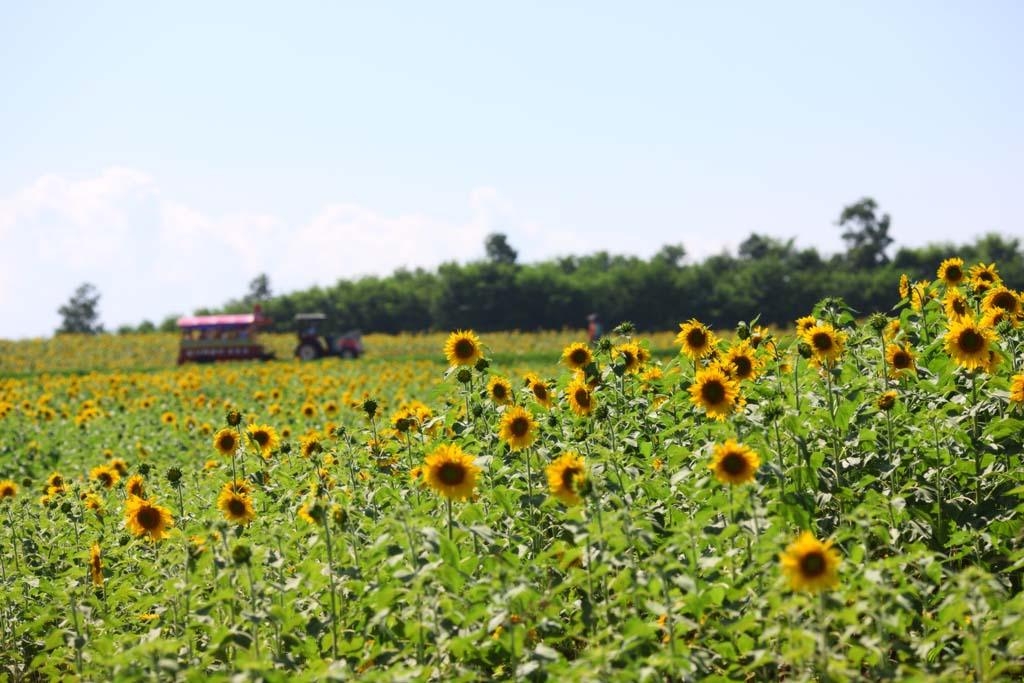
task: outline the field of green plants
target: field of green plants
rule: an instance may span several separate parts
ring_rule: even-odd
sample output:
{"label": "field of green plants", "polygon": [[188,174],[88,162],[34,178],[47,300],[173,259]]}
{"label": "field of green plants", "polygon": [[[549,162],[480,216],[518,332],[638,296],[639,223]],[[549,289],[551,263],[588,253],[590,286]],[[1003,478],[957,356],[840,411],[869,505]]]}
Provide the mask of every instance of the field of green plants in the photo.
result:
{"label": "field of green plants", "polygon": [[[893,309],[885,313],[852,312],[839,300],[823,300],[787,333],[769,332],[751,321],[724,335],[688,319],[674,333],[644,337],[624,323],[593,347],[571,333],[368,337],[366,359],[173,367],[173,337],[147,336],[6,343],[0,397],[0,681],[199,681],[429,680],[650,681],[999,681],[1024,679],[1022,476],[1024,300],[1000,281],[997,266],[947,259],[932,280],[893,283]],[[141,345],[129,359],[110,345]]]}

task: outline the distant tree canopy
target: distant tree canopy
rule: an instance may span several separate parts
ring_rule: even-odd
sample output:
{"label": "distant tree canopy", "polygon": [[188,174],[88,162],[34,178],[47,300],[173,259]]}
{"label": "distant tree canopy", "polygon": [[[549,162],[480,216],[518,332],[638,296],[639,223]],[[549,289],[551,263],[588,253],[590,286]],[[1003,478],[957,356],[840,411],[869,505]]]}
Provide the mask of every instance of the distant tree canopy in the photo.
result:
{"label": "distant tree canopy", "polygon": [[87,283],[83,283],[75,291],[67,303],[62,306],[57,310],[62,319],[61,326],[56,330],[56,334],[95,334],[103,332],[103,326],[99,323],[98,303],[101,295],[94,285]]}
{"label": "distant tree canopy", "polygon": [[[683,244],[667,244],[649,259],[598,252],[586,255],[564,256],[532,264],[518,264],[516,251],[501,233],[489,235],[484,242],[484,259],[468,263],[443,263],[434,271],[400,269],[389,276],[340,280],[333,285],[271,296],[269,278],[261,276],[250,282],[248,294],[215,310],[204,309],[196,313],[248,312],[258,300],[278,331],[292,331],[296,312],[324,312],[338,329],[358,328],[368,333],[472,328],[478,331],[583,328],[587,313],[598,312],[609,329],[622,320],[633,321],[640,330],[671,329],[692,317],[717,327],[729,327],[759,315],[762,323],[790,324],[825,296],[839,296],[862,314],[890,310],[898,299],[898,280],[903,272],[914,280],[935,278],[938,265],[947,257],[960,256],[968,264],[995,262],[1007,286],[1019,288],[1024,284],[1024,257],[1019,239],[990,234],[966,245],[934,244],[919,248],[900,248],[889,258],[891,217],[879,214],[876,201],[866,198],[843,209],[838,222],[848,249],[843,253],[824,257],[815,248],[800,249],[794,241],[753,233],[739,245],[735,254],[724,251],[697,263],[687,263]],[[159,325],[159,329],[174,329],[174,315]]]}

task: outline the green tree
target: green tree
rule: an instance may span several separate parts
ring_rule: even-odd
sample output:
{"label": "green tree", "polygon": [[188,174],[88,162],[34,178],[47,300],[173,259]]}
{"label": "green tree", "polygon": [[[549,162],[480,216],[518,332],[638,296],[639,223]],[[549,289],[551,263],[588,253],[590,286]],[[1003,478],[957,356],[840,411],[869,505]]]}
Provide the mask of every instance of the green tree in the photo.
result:
{"label": "green tree", "polygon": [[501,233],[492,233],[485,238],[485,249],[488,260],[494,263],[510,264],[515,264],[518,254],[508,243],[506,235]]}
{"label": "green tree", "polygon": [[847,246],[847,261],[855,268],[873,268],[887,264],[889,260],[885,251],[894,241],[889,235],[891,220],[889,214],[884,214],[880,219],[876,216],[877,204],[872,198],[866,198],[844,208],[838,222],[838,226],[845,229],[841,236]]}
{"label": "green tree", "polygon": [[261,273],[249,283],[247,294],[243,297],[242,301],[247,307],[267,301],[272,298],[272,291],[269,276],[265,273]]}
{"label": "green tree", "polygon": [[75,291],[67,303],[61,306],[58,311],[62,318],[61,326],[56,330],[57,334],[95,334],[103,332],[103,326],[99,322],[98,304],[100,297],[99,291],[91,283],[83,283]]}

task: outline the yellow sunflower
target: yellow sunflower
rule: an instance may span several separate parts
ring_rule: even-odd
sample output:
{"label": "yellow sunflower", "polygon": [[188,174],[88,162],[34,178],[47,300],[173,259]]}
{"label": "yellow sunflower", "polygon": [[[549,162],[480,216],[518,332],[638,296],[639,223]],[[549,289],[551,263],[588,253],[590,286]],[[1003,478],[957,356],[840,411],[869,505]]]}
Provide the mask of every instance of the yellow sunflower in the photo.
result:
{"label": "yellow sunflower", "polygon": [[564,349],[561,357],[561,361],[570,368],[576,370],[580,370],[591,364],[593,360],[593,356],[588,346],[579,342],[575,342]]}
{"label": "yellow sunflower", "polygon": [[1024,375],[1015,375],[1012,379],[1010,385],[1010,393],[1009,400],[1014,403],[1020,405],[1024,404]]}
{"label": "yellow sunflower", "polygon": [[981,326],[991,327],[994,331],[1001,323],[1006,322],[1016,329],[1020,326],[1020,319],[1016,316],[1012,315],[1002,308],[994,307],[985,310],[979,322]]}
{"label": "yellow sunflower", "polygon": [[91,549],[89,562],[91,579],[94,586],[101,588],[104,582],[103,571],[103,567],[101,555],[101,550],[99,544],[94,542]]}
{"label": "yellow sunflower", "polygon": [[944,299],[944,307],[947,318],[951,321],[955,321],[970,315],[970,309],[968,301],[961,291],[957,288],[949,288],[946,293]]}
{"label": "yellow sunflower", "polygon": [[1000,282],[1001,279],[994,263],[987,265],[982,262],[970,268],[969,275],[972,285],[976,294],[982,294],[994,285]]}
{"label": "yellow sunflower", "polygon": [[997,336],[994,330],[987,326],[979,324],[969,318],[964,318],[952,323],[944,338],[947,353],[962,366],[970,370],[980,368],[984,369],[990,361],[990,346],[996,342]]}
{"label": "yellow sunflower", "polygon": [[702,323],[692,318],[689,322],[680,324],[680,330],[675,339],[675,343],[681,345],[681,352],[695,361],[709,355],[714,351],[717,340],[712,331]]}
{"label": "yellow sunflower", "polygon": [[309,458],[322,451],[322,447],[320,434],[313,432],[308,434],[300,439],[300,450],[302,457]]}
{"label": "yellow sunflower", "polygon": [[898,396],[897,392],[893,390],[885,392],[878,397],[876,404],[879,409],[886,411],[890,410],[895,406]]}
{"label": "yellow sunflower", "polygon": [[596,402],[590,388],[586,382],[578,378],[567,387],[566,392],[570,408],[576,415],[583,416],[589,415],[594,409]]}
{"label": "yellow sunflower", "polygon": [[963,281],[966,275],[963,269],[964,261],[960,258],[948,258],[941,263],[937,271],[937,277],[943,281],[949,287],[956,287]]}
{"label": "yellow sunflower", "polygon": [[149,535],[149,541],[158,541],[169,537],[167,529],[173,526],[173,519],[168,509],[155,503],[155,497],[148,500],[136,497],[130,497],[126,505],[126,525],[131,532],[139,536]]}
{"label": "yellow sunflower", "polygon": [[12,498],[18,494],[18,486],[11,480],[0,481],[0,499]]}
{"label": "yellow sunflower", "polygon": [[116,470],[119,474],[123,476],[127,474],[128,470],[128,466],[126,462],[121,458],[114,458],[109,461],[108,466]]}
{"label": "yellow sunflower", "polygon": [[565,506],[572,506],[582,503],[582,498],[579,494],[579,486],[584,480],[586,476],[586,470],[584,459],[576,453],[566,452],[547,466],[546,471],[551,494],[560,500]]}
{"label": "yellow sunflower", "polygon": [[845,332],[836,329],[829,323],[818,324],[804,332],[802,338],[811,348],[813,355],[812,360],[819,364],[831,365],[841,356],[847,338]]}
{"label": "yellow sunflower", "polygon": [[839,553],[832,546],[831,541],[822,542],[816,539],[812,533],[806,531],[780,555],[780,563],[789,580],[791,588],[798,591],[817,592],[838,585],[838,571],[841,560]]}
{"label": "yellow sunflower", "polygon": [[889,368],[890,376],[895,378],[905,374],[913,374],[916,372],[915,359],[916,357],[909,345],[902,345],[895,343],[891,343],[886,349],[886,358],[889,364]]}
{"label": "yellow sunflower", "polygon": [[705,409],[707,416],[719,420],[723,420],[735,410],[739,393],[739,385],[732,380],[717,366],[711,366],[697,372],[694,383],[689,387],[692,402]]}
{"label": "yellow sunflower", "polygon": [[235,430],[228,428],[224,428],[216,433],[213,440],[216,450],[224,456],[230,456],[236,452],[240,444],[240,440],[239,436]]}
{"label": "yellow sunflower", "polygon": [[761,365],[748,341],[746,340],[733,346],[724,357],[722,364],[729,368],[731,377],[738,380],[752,380],[756,378]]}
{"label": "yellow sunflower", "polygon": [[424,479],[427,484],[441,495],[451,499],[467,499],[473,495],[480,468],[473,463],[473,458],[462,450],[457,444],[439,446],[426,457],[424,463]]}
{"label": "yellow sunflower", "polygon": [[263,458],[269,458],[271,453],[280,444],[280,439],[275,429],[268,425],[249,424],[247,428],[247,432],[250,438],[258,447]]}
{"label": "yellow sunflower", "polygon": [[115,470],[105,465],[101,465],[92,469],[90,473],[90,479],[99,482],[105,489],[111,489],[120,479],[119,473]]}
{"label": "yellow sunflower", "polygon": [[552,403],[549,388],[546,382],[542,380],[539,376],[533,373],[528,373],[525,377],[525,381],[531,393],[536,401],[542,406],[548,409],[552,407]]}
{"label": "yellow sunflower", "polygon": [[500,405],[508,404],[512,401],[513,395],[512,386],[508,380],[499,376],[493,376],[489,382],[487,390],[489,395],[494,402]]}
{"label": "yellow sunflower", "polygon": [[257,517],[251,500],[248,496],[240,494],[225,487],[218,498],[217,506],[223,513],[225,519],[240,525],[247,525]]}
{"label": "yellow sunflower", "polygon": [[796,332],[798,336],[802,336],[804,332],[816,326],[818,321],[812,316],[804,316],[796,320]]}
{"label": "yellow sunflower", "polygon": [[638,373],[643,362],[641,359],[643,354],[640,346],[634,342],[624,343],[613,348],[613,357],[622,359],[627,373],[634,374]]}
{"label": "yellow sunflower", "polygon": [[901,299],[908,299],[910,295],[910,283],[909,279],[906,274],[901,274],[899,282],[899,293]]}
{"label": "yellow sunflower", "polygon": [[47,485],[48,489],[56,489],[62,492],[65,488],[65,482],[61,474],[57,472],[53,472],[47,479]]}
{"label": "yellow sunflower", "polygon": [[511,450],[517,451],[527,447],[533,443],[536,438],[537,425],[530,412],[519,406],[515,406],[506,410],[501,419],[499,431],[499,438],[508,444]]}
{"label": "yellow sunflower", "polygon": [[1019,293],[1016,292],[1002,285],[998,285],[988,290],[983,301],[983,307],[987,310],[1000,309],[1006,312],[1008,315],[1016,317],[1021,313],[1022,307]]}
{"label": "yellow sunflower", "polygon": [[300,411],[303,416],[308,419],[314,418],[317,414],[318,409],[314,404],[310,402],[306,402],[301,406]]}
{"label": "yellow sunflower", "polygon": [[445,344],[444,353],[451,366],[458,366],[473,365],[484,356],[480,342],[475,333],[469,330],[458,330],[450,334]]}
{"label": "yellow sunflower", "polygon": [[713,450],[713,462],[707,466],[713,470],[716,478],[723,484],[738,485],[752,481],[760,464],[759,456],[750,448],[737,442],[729,438],[724,444],[715,446]]}
{"label": "yellow sunflower", "polygon": [[127,481],[125,485],[125,490],[128,495],[143,498],[145,497],[144,480],[142,476],[138,474],[133,474]]}

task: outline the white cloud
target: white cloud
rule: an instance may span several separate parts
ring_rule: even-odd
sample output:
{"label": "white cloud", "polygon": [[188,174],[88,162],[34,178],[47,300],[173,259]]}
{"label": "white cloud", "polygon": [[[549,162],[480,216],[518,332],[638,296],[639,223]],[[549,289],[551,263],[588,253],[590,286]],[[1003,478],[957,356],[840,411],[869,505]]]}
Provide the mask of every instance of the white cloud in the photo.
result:
{"label": "white cloud", "polygon": [[[394,215],[351,203],[328,203],[297,225],[276,215],[239,212],[218,217],[165,194],[149,175],[132,168],[110,168],[92,178],[76,181],[47,174],[9,198],[0,198],[0,235],[5,247],[0,253],[0,306],[0,338],[49,335],[59,323],[56,311],[80,282],[93,281],[101,292],[100,312],[108,328],[220,304],[243,293],[247,281],[262,271],[269,274],[276,291],[332,284],[339,279],[371,274],[387,274],[400,267],[434,267],[447,260],[465,261],[483,256],[483,240],[490,232],[504,232],[527,261],[556,253],[574,253],[580,250],[570,231],[549,229],[524,217],[492,187],[475,188],[467,198],[469,217],[460,221],[414,213]],[[17,291],[12,288],[19,283],[35,284]]]}

